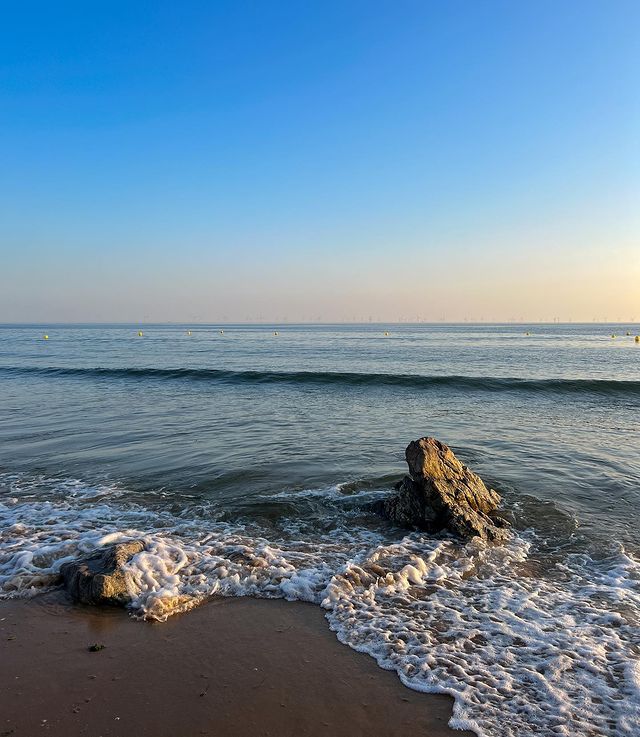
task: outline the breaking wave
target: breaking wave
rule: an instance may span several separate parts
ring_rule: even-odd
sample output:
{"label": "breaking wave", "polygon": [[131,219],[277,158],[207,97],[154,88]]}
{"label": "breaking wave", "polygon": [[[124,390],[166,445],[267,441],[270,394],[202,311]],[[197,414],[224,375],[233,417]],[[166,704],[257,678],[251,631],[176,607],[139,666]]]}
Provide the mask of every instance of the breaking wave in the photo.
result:
{"label": "breaking wave", "polygon": [[[222,523],[214,510],[196,502],[174,515],[158,500],[139,505],[128,490],[111,485],[90,486],[82,482],[4,474],[0,476],[0,598],[30,596],[58,584],[61,564],[115,540],[143,539],[145,549],[132,558],[126,569],[133,616],[161,621],[200,604],[212,595],[265,597],[314,602],[325,609],[328,622],[341,641],[374,657],[383,668],[396,671],[404,684],[419,691],[448,693],[456,698],[452,727],[471,729],[485,736],[557,735],[595,737],[637,735],[640,724],[640,562],[620,547],[597,558],[580,552],[560,556],[536,555],[536,537],[532,530],[512,537],[506,545],[495,548],[477,540],[466,543],[356,524],[349,508],[334,507],[336,518],[333,529],[312,534],[297,518],[284,519],[279,532],[264,536],[257,525]],[[301,493],[338,500],[353,491],[351,483]]]}

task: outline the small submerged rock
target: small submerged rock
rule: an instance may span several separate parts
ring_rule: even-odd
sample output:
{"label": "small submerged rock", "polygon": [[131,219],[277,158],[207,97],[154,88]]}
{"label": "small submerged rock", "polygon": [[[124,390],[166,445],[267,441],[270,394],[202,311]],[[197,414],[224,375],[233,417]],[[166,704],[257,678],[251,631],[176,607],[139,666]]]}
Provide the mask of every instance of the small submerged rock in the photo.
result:
{"label": "small submerged rock", "polygon": [[60,571],[66,590],[75,601],[86,604],[107,604],[123,606],[127,604],[130,600],[124,568],[125,564],[136,554],[144,549],[143,541],[130,541],[118,543],[101,548],[82,558],[62,564]]}
{"label": "small submerged rock", "polygon": [[486,540],[499,542],[505,538],[507,522],[495,514],[502,499],[497,492],[488,488],[478,476],[461,463],[449,447],[432,437],[424,437],[409,444],[404,453],[410,472],[396,487],[397,493],[375,504],[375,510],[383,516],[400,525],[424,530],[431,533],[447,530],[463,538],[478,536]]}

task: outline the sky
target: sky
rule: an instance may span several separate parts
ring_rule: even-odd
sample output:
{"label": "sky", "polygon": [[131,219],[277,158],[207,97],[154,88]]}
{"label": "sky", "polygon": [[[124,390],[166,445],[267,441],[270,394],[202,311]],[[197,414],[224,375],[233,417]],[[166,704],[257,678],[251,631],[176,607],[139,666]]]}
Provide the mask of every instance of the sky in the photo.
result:
{"label": "sky", "polygon": [[640,4],[635,0],[451,0],[220,2],[33,2],[3,3],[0,30],[0,322],[439,321],[640,320]]}

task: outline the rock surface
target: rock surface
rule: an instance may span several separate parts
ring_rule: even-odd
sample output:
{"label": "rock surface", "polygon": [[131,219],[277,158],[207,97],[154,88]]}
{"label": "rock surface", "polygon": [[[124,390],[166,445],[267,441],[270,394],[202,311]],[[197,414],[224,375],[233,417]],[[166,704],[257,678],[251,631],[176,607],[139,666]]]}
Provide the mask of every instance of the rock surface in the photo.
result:
{"label": "rock surface", "polygon": [[477,536],[490,541],[504,540],[506,522],[494,514],[501,500],[497,492],[488,488],[478,476],[460,462],[448,446],[431,437],[424,437],[409,444],[405,453],[410,475],[405,477],[396,487],[398,493],[376,504],[376,511],[400,525],[417,528],[433,533],[447,530],[463,538]]}
{"label": "rock surface", "polygon": [[123,567],[134,555],[143,550],[144,546],[143,541],[131,541],[111,545],[98,549],[86,557],[63,564],[60,571],[66,590],[75,601],[86,604],[98,604],[125,605],[130,599]]}

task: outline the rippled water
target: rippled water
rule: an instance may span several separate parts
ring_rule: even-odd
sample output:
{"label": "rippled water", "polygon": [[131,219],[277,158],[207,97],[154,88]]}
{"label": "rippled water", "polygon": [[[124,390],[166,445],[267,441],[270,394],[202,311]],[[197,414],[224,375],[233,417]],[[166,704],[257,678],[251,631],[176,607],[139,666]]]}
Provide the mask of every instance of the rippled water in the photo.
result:
{"label": "rippled water", "polygon": [[[109,540],[143,537],[146,549],[130,562],[129,583],[136,613],[161,619],[196,605],[211,594],[274,596],[318,602],[341,640],[370,654],[414,689],[451,692],[457,699],[453,725],[470,727],[485,735],[630,735],[640,733],[640,346],[633,341],[639,326],[565,325],[541,326],[145,326],[142,338],[136,326],[0,326],[0,595],[31,595],[55,582],[60,563]],[[425,435],[438,436],[502,495],[516,522],[509,544],[498,548],[401,531],[369,514],[366,503],[387,492],[404,471],[403,451],[409,440]]]}

